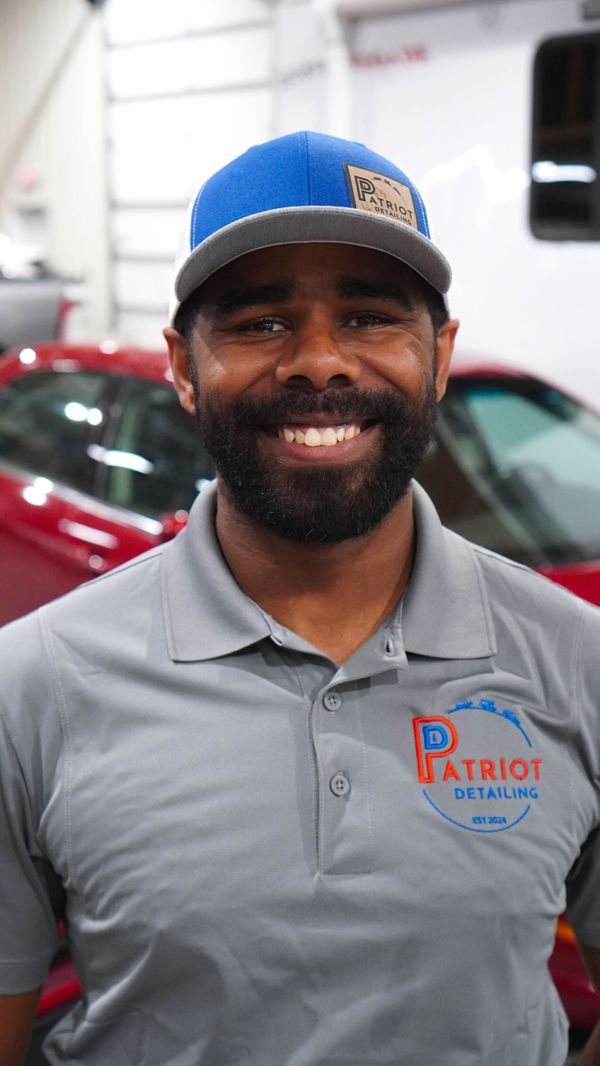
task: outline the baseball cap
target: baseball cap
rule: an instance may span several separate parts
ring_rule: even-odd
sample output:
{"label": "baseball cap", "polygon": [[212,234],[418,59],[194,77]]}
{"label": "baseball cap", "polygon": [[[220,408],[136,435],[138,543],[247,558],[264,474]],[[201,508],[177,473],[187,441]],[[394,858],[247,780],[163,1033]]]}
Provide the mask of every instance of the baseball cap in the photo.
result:
{"label": "baseball cap", "polygon": [[303,130],[252,147],[210,177],[190,202],[183,238],[175,263],[174,295],[170,305],[171,323],[182,303],[217,270],[245,253],[276,245],[292,243],[332,242],[362,246],[386,252],[409,266],[443,296],[450,286],[451,272],[447,260],[431,239],[425,206],[416,186],[398,166],[360,143]]}

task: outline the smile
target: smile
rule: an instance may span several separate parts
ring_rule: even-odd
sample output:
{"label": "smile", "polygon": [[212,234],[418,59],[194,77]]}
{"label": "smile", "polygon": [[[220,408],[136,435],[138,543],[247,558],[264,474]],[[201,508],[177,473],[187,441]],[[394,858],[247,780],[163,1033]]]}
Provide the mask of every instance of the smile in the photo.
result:
{"label": "smile", "polygon": [[278,428],[278,436],[288,443],[302,444],[308,447],[317,447],[321,446],[332,447],[344,441],[353,439],[361,433],[362,425],[355,422],[332,426],[296,425],[283,425]]}

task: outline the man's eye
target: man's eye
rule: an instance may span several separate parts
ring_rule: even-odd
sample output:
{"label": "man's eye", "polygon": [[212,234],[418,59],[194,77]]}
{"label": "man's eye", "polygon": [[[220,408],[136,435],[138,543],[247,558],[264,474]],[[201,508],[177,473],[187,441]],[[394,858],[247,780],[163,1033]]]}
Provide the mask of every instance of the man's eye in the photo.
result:
{"label": "man's eye", "polygon": [[275,319],[268,317],[263,317],[247,324],[244,328],[251,331],[258,332],[266,332],[270,333],[282,331],[284,327],[283,323]]}
{"label": "man's eye", "polygon": [[365,329],[374,328],[378,326],[389,324],[391,320],[384,315],[371,312],[364,312],[350,316],[347,320],[347,325],[357,328]]}

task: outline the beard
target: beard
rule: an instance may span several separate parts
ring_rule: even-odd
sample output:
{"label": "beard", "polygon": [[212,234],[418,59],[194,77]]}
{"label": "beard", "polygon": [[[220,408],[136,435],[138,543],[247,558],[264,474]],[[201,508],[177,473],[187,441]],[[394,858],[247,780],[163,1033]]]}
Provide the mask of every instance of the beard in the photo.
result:
{"label": "beard", "polygon": [[[237,508],[247,517],[280,537],[295,542],[330,544],[364,536],[380,524],[407,492],[409,485],[431,441],[437,406],[433,379],[420,401],[389,390],[362,390],[351,386],[329,389],[321,393],[304,391],[290,392],[271,399],[243,397],[224,409],[202,399],[198,382],[193,378],[198,427],[203,445],[213,460],[226,492]],[[334,415],[336,424],[352,421],[378,422],[381,431],[379,444],[370,455],[356,462],[296,467],[260,454],[258,439],[267,426],[297,422],[310,423],[310,415]]]}

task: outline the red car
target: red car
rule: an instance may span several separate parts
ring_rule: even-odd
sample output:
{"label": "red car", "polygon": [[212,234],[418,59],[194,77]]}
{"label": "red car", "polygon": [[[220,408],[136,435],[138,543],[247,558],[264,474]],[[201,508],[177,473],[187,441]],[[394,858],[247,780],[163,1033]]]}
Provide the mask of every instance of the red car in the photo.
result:
{"label": "red car", "polygon": [[[0,365],[0,624],[17,616],[173,536],[186,520],[187,510],[203,482],[213,476],[213,466],[200,447],[194,422],[179,406],[164,353],[119,348],[111,344],[89,347],[48,344],[3,356]],[[474,541],[533,566],[590,601],[600,605],[600,416],[553,386],[509,367],[457,358],[437,423],[435,440],[418,476],[434,500],[445,524]],[[583,969],[569,927],[561,920],[551,967],[572,1024],[590,1028],[600,1015],[600,1003]],[[63,956],[46,984],[40,1011],[40,1026],[76,994],[77,984],[70,962]]]}
{"label": "red car", "polygon": [[0,624],[18,616],[174,535],[204,479],[213,477],[213,466],[200,449],[194,424],[178,404],[164,355],[125,349],[72,347],[49,344],[7,355],[0,362]]}

